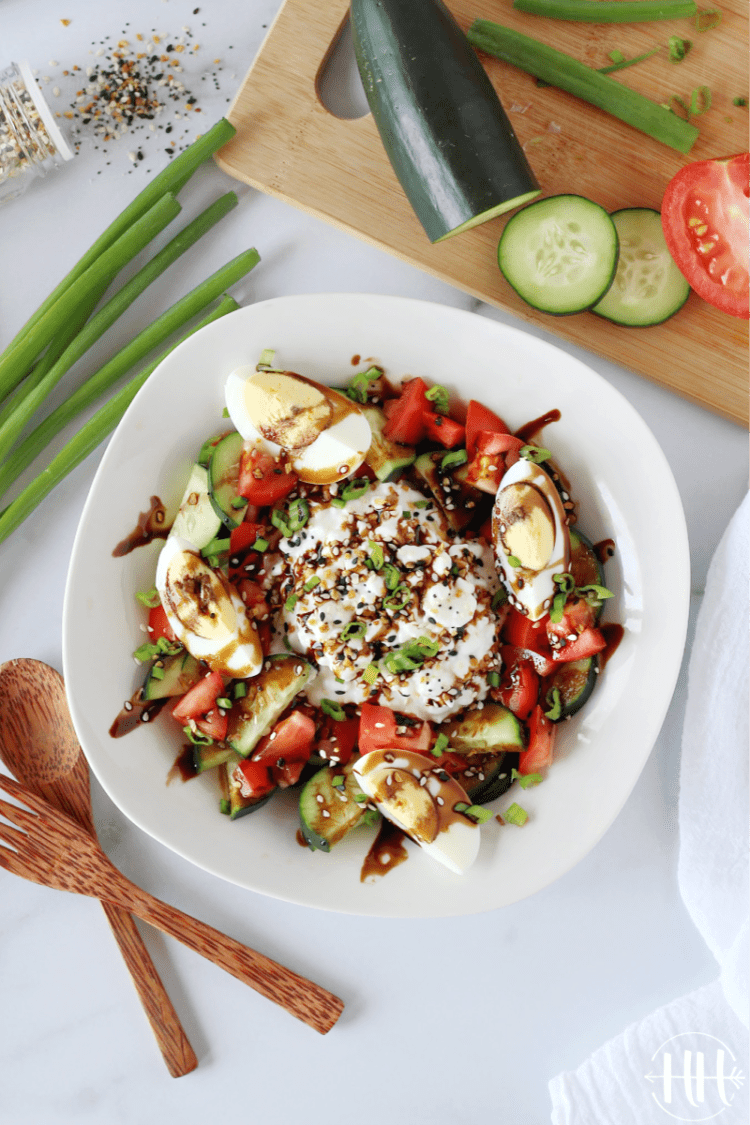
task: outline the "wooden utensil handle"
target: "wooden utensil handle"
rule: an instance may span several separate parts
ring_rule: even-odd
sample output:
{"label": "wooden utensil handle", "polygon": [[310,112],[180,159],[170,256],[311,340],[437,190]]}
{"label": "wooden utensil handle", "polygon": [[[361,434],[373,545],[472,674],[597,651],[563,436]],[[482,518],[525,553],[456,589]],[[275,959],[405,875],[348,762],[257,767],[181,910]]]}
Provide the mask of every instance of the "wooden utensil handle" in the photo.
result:
{"label": "wooden utensil handle", "polygon": [[197,1058],[133,919],[128,912],[102,899],[102,905],[147,1017],[171,1077],[180,1077],[193,1071],[198,1065]]}
{"label": "wooden utensil handle", "polygon": [[120,904],[145,921],[173,937],[214,963],[280,1006],[322,1034],[328,1032],[338,1019],[344,1006],[340,999],[320,986],[299,975],[260,953],[245,946],[208,925],[157,899],[121,876],[115,883]]}

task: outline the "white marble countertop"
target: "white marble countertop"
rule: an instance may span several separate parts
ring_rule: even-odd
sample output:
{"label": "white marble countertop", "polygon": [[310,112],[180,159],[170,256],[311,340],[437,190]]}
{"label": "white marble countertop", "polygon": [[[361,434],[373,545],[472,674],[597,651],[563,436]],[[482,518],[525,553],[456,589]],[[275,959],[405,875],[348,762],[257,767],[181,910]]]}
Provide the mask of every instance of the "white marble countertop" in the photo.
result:
{"label": "white marble countertop", "polygon": [[[676,884],[678,767],[686,685],[684,664],[672,704],[643,774],[615,823],[586,859],[556,883],[517,905],[477,916],[440,920],[377,920],[326,913],[275,901],[221,882],[183,860],[132,826],[94,783],[95,817],[103,845],[118,866],[139,885],[317,980],[345,998],[346,1012],[330,1034],[322,1039],[207,962],[143,925],[144,937],[199,1057],[199,1068],[178,1082],[168,1077],[98,904],[1,874],[0,951],[1,1125],[108,1125],[158,1120],[194,1125],[239,1112],[267,1125],[283,1125],[299,1117],[318,1125],[335,1118],[454,1125],[474,1118],[534,1125],[550,1120],[547,1081],[653,1008],[715,978],[717,968],[682,905]],[[188,25],[201,49],[186,59],[183,80],[206,116],[175,118],[173,137],[197,132],[224,112],[277,10],[279,0],[150,0],[106,3],[1,0],[0,10],[1,63],[27,58],[38,71],[52,102],[62,105],[72,65],[91,66],[102,41],[160,30],[175,37]],[[513,324],[506,316],[279,201],[234,184],[211,164],[200,172],[189,193],[189,208],[233,186],[241,203],[179,272],[180,293],[245,246],[258,245],[263,262],[234,292],[241,303],[287,294],[332,291],[389,293],[438,301]],[[68,267],[165,160],[163,133],[135,134],[94,151],[88,139],[76,160],[0,210],[0,347],[6,343]],[[741,429],[594,355],[564,345],[620,390],[642,415],[665,452],[681,492],[690,536],[693,594],[688,646],[712,550],[747,488],[747,437]],[[61,669],[61,610],[68,560],[79,515],[100,456],[97,451],[70,476],[0,549],[0,662],[19,656],[37,657]],[[114,334],[139,328],[150,311],[135,306]],[[156,286],[153,305],[166,308],[175,291]],[[127,154],[140,146],[145,160],[133,164]]]}

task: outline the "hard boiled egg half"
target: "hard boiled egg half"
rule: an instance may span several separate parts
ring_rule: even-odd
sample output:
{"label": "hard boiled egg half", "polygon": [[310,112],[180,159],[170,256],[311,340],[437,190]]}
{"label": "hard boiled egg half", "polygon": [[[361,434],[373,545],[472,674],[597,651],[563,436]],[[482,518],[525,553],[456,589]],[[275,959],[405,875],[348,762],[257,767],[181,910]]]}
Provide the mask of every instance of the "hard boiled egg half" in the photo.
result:
{"label": "hard boiled egg half", "polygon": [[361,789],[371,799],[383,816],[402,829],[427,853],[457,874],[463,874],[475,860],[479,849],[480,833],[478,824],[456,808],[469,808],[471,802],[464,789],[435,763],[423,755],[409,751],[387,750],[370,751],[355,762],[353,772]]}
{"label": "hard boiled egg half", "polygon": [[245,679],[257,675],[264,660],[255,623],[247,617],[244,603],[220,571],[209,566],[192,543],[177,536],[169,536],[159,556],[156,574],[156,586],[169,622],[176,636],[192,656],[205,662],[211,670],[235,678]]}
{"label": "hard boiled egg half", "polygon": [[363,461],[371,443],[372,433],[368,421],[355,404],[344,395],[293,372],[243,366],[230,373],[225,385],[225,402],[232,422],[245,441],[256,444],[275,457],[285,454],[302,481],[324,485],[334,483],[356,470]]}
{"label": "hard boiled egg half", "polygon": [[562,501],[552,480],[540,465],[522,458],[513,465],[502,477],[493,508],[492,524],[497,567],[508,590],[510,603],[533,620],[538,620],[548,612],[556,591],[553,576],[568,571],[570,560],[569,533]]}

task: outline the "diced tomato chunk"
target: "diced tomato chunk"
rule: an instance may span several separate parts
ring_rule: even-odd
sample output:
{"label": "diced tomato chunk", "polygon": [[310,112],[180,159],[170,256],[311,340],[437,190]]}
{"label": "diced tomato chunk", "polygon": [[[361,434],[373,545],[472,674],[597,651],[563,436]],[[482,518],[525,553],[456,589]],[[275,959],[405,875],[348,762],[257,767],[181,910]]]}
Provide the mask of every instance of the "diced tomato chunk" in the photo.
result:
{"label": "diced tomato chunk", "polygon": [[203,734],[211,738],[215,741],[223,741],[226,737],[228,729],[228,714],[219,709],[218,706],[214,706],[202,717],[194,720],[197,729]]}
{"label": "diced tomato chunk", "polygon": [[394,401],[395,405],[389,408],[387,421],[383,431],[385,437],[390,440],[409,445],[415,445],[425,437],[424,413],[431,411],[432,403],[426,398],[427,384],[419,377],[415,377],[405,384],[399,398]]}
{"label": "diced tomato chunk", "polygon": [[262,525],[254,522],[244,521],[231,531],[230,536],[230,554],[238,554],[252,547],[261,533]]}
{"label": "diced tomato chunk", "polygon": [[336,720],[331,719],[323,732],[323,737],[319,738],[315,748],[318,755],[335,764],[345,764],[349,761],[356,746],[359,732],[360,720],[356,718]]}
{"label": "diced tomato chunk", "polygon": [[529,735],[529,741],[527,749],[520,754],[518,772],[523,775],[534,773],[541,773],[552,764],[554,741],[557,727],[545,715],[541,705],[537,705],[533,711],[527,723]]}
{"label": "diced tomato chunk", "polygon": [[284,761],[283,765],[274,765],[270,771],[273,782],[280,788],[286,788],[295,785],[299,780],[306,763],[303,759],[296,761]]}
{"label": "diced tomato chunk", "polygon": [[501,652],[504,666],[500,686],[491,692],[492,698],[506,707],[522,720],[527,720],[537,703],[539,694],[539,676],[531,660],[524,655],[524,650],[502,645]]}
{"label": "diced tomato chunk", "polygon": [[545,626],[547,618],[542,618],[539,622],[532,621],[526,616],[514,608],[510,608],[502,630],[503,639],[509,644],[521,648],[530,649],[546,656],[552,655]]}
{"label": "diced tomato chunk", "polygon": [[282,762],[299,761],[303,763],[309,759],[315,736],[315,721],[301,709],[295,709],[277,724],[269,734],[260,740],[251,755],[251,761],[269,766]]}
{"label": "diced tomato chunk", "polygon": [[428,753],[432,740],[432,733],[429,723],[425,721],[417,726],[406,726],[407,733],[396,734],[398,724],[396,713],[387,707],[364,703],[361,708],[361,714],[359,734],[359,750],[363,755],[373,750],[390,748],[408,750],[418,753]]}
{"label": "diced tomato chunk", "polygon": [[166,612],[163,606],[160,604],[151,608],[149,612],[148,625],[148,635],[150,643],[156,643],[159,639],[163,637],[171,642],[176,641],[176,637],[168,620]]}
{"label": "diced tomato chunk", "polygon": [[248,616],[257,619],[268,618],[269,610],[265,592],[259,583],[247,578],[243,578],[237,584],[237,590],[248,611]]}
{"label": "diced tomato chunk", "polygon": [[591,656],[603,650],[607,644],[604,636],[598,628],[587,628],[578,636],[577,640],[567,643],[563,648],[554,650],[552,659],[556,662],[565,662],[581,660]]}
{"label": "diced tomato chunk", "polygon": [[426,438],[442,445],[447,448],[453,448],[463,444],[465,436],[465,430],[463,425],[447,416],[431,411],[425,411],[423,415]]}
{"label": "diced tomato chunk", "polygon": [[501,418],[482,404],[474,400],[470,400],[468,406],[465,426],[466,434],[466,449],[470,460],[474,458],[478,434],[482,431],[488,431],[498,433],[510,433],[509,428]]}
{"label": "diced tomato chunk", "polygon": [[189,720],[196,720],[201,718],[214,708],[216,700],[223,690],[223,679],[219,672],[210,672],[204,676],[178,700],[172,711],[173,717],[183,725]]}
{"label": "diced tomato chunk", "polygon": [[297,473],[288,471],[271,455],[257,448],[243,451],[241,458],[238,485],[238,493],[257,506],[269,506],[286,496],[295,486],[298,480]]}
{"label": "diced tomato chunk", "polygon": [[272,779],[268,766],[249,760],[242,760],[236,765],[233,776],[240,783],[240,792],[243,797],[261,797],[272,791],[275,787],[275,783]]}

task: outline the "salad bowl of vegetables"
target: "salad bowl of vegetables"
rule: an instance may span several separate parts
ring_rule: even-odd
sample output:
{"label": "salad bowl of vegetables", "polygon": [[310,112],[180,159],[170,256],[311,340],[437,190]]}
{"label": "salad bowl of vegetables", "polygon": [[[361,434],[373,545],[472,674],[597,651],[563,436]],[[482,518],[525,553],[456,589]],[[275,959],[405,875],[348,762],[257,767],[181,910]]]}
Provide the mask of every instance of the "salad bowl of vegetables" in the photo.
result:
{"label": "salad bowl of vegetables", "polygon": [[[684,645],[689,581],[684,520],[674,480],[653,436],[625,400],[587,367],[548,344],[470,313],[416,301],[367,295],[320,295],[264,301],[196,334],[163,362],[134,401],[105,453],[82,517],[71,561],[64,611],[64,666],[74,723],[92,768],[111,798],[137,825],[186,858],[228,881],[283,899],[326,909],[385,916],[442,916],[494,909],[539,890],[578,862],[606,831],[638,778],[669,705]],[[101,649],[104,628],[115,641]]]}

